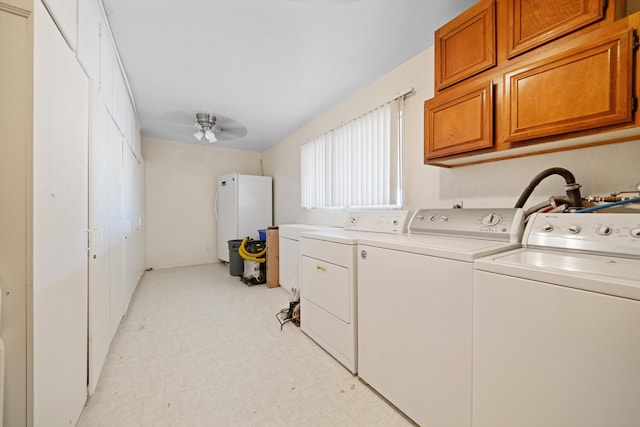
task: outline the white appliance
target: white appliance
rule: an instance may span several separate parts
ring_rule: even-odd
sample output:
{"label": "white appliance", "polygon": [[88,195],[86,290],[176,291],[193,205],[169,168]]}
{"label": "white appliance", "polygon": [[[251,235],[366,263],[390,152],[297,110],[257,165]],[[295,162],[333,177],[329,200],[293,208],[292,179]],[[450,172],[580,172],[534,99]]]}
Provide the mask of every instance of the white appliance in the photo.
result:
{"label": "white appliance", "polygon": [[344,229],[316,231],[302,234],[300,242],[301,322],[301,330],[353,373],[357,373],[357,294],[356,289],[357,271],[356,254],[358,239],[368,236],[380,235],[384,233],[402,233],[408,211],[388,210],[383,212],[371,211],[350,213]]}
{"label": "white appliance", "polygon": [[519,209],[421,209],[414,214],[409,226],[409,234],[361,239],[358,246],[358,367],[360,378],[421,426],[466,427],[471,426],[472,362],[472,302],[473,262],[475,258],[519,247],[523,228],[523,211]]}
{"label": "white appliance", "polygon": [[215,213],[217,224],[217,244],[218,258],[229,263],[228,241],[249,237],[257,240],[259,236],[258,229],[265,229],[272,224],[272,177],[245,175],[234,173],[217,177],[217,188],[215,200]]}
{"label": "white appliance", "polygon": [[279,274],[280,286],[290,292],[294,288],[299,288],[299,260],[300,256],[299,245],[300,235],[305,232],[338,229],[334,227],[320,225],[302,224],[283,224],[279,226]]}
{"label": "white appliance", "polygon": [[581,214],[534,214],[527,223],[522,249],[477,260],[474,296],[473,415],[474,427],[520,426],[575,427],[615,426],[622,427],[640,426],[640,214],[607,213]]}

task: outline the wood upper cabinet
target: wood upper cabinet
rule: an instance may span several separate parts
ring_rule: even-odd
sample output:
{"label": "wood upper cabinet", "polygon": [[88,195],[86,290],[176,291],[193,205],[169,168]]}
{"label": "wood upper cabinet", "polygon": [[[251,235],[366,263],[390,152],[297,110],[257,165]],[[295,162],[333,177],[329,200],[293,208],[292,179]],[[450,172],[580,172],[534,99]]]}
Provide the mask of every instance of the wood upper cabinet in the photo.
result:
{"label": "wood upper cabinet", "polygon": [[615,24],[598,29],[566,42],[562,41],[555,45],[552,50],[546,50],[529,59],[526,64],[504,75],[504,100],[503,109],[506,121],[504,142],[513,142],[624,123],[632,121],[632,105],[633,30]]}
{"label": "wood upper cabinet", "polygon": [[507,0],[507,23],[505,31],[508,27],[507,52],[507,57],[512,58],[516,56],[569,33],[605,18],[605,0]]}
{"label": "wood upper cabinet", "polygon": [[496,43],[495,0],[483,0],[459,16],[442,27],[435,32],[435,87],[439,90],[458,82],[496,65]]}
{"label": "wood upper cabinet", "polygon": [[489,148],[493,147],[493,86],[492,81],[484,84],[462,85],[443,95],[432,99],[425,102],[424,112],[425,140],[425,161],[444,156]]}
{"label": "wood upper cabinet", "polygon": [[640,12],[626,16],[627,5],[625,0],[481,0],[474,6],[435,32],[435,96],[424,104],[424,163],[445,166],[460,165],[626,140],[630,140],[640,134],[640,115],[636,112],[640,78],[640,71],[636,65],[637,33],[640,28]]}

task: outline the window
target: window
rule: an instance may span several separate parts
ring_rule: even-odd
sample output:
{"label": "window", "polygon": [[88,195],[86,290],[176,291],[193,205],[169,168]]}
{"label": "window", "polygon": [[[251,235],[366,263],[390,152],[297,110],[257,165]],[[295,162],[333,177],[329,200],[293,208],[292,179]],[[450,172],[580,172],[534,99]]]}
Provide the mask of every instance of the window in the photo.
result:
{"label": "window", "polygon": [[301,147],[301,205],[305,208],[340,207],[398,207],[402,205],[402,193],[401,182],[403,97],[400,97],[305,143]]}

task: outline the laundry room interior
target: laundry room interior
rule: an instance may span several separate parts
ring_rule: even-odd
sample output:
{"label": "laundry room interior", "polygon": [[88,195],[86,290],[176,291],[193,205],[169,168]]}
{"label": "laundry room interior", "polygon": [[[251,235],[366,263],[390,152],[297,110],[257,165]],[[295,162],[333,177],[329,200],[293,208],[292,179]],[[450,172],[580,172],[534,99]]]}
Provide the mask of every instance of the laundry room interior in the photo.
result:
{"label": "laundry room interior", "polygon": [[0,56],[5,64],[0,71],[0,426],[284,426],[293,425],[497,427],[501,426],[640,426],[640,288],[640,139],[638,43],[640,0],[541,2],[530,0],[457,0],[452,2],[364,0],[185,1],[49,0],[0,0]]}

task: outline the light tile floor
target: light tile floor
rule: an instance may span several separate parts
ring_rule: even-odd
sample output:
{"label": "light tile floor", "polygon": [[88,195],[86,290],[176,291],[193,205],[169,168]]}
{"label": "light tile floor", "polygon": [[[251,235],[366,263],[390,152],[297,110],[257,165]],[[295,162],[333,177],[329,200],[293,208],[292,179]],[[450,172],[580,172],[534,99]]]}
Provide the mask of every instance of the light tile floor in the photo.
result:
{"label": "light tile floor", "polygon": [[141,281],[113,342],[95,392],[88,400],[77,425],[81,427],[102,426],[194,426],[409,426],[414,425],[347,370],[292,324],[286,324],[281,332],[274,314],[289,304],[289,294],[281,288],[268,288],[264,285],[246,286],[236,277],[229,276],[227,267],[221,263],[146,272]]}

